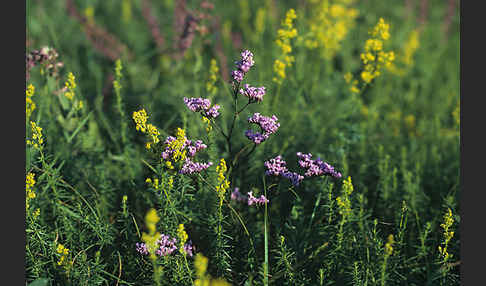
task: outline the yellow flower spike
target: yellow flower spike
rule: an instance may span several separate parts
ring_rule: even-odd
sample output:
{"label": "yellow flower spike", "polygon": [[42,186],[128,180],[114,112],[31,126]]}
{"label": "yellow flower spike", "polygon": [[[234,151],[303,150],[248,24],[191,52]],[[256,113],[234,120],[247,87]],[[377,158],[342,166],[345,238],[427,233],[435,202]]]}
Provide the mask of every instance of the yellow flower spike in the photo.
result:
{"label": "yellow flower spike", "polygon": [[43,139],[42,130],[44,130],[35,123],[36,122],[31,121],[30,124],[31,124],[32,136],[32,140],[27,140],[27,144],[30,145],[31,145],[35,148],[41,150],[43,146],[42,146],[44,141]]}
{"label": "yellow flower spike", "polygon": [[69,72],[67,81],[65,82],[65,86],[68,91],[67,90],[64,94],[69,100],[73,100],[75,93],[74,91],[76,87],[75,77],[73,73],[71,72]]}
{"label": "yellow flower spike", "polygon": [[184,246],[187,241],[188,237],[188,235],[185,230],[184,225],[185,224],[179,224],[177,232],[178,237],[180,241],[180,245],[179,249],[180,253],[184,254],[185,256]]}
{"label": "yellow flower spike", "polygon": [[281,49],[281,54],[274,62],[273,68],[276,75],[272,80],[278,84],[281,84],[286,77],[285,68],[291,66],[294,59],[293,57],[289,55],[292,52],[291,39],[297,37],[298,33],[296,29],[293,26],[293,20],[297,18],[294,8],[287,11],[285,20],[282,23],[282,29],[277,30],[277,34],[278,38],[274,41]]}
{"label": "yellow flower spike", "polygon": [[206,89],[208,93],[212,94],[216,94],[218,89],[216,85],[215,85],[217,81],[217,76],[219,72],[219,67],[218,67],[216,59],[211,59],[210,64],[209,75],[209,79],[207,83],[206,84]]}
{"label": "yellow flower spike", "polygon": [[393,244],[395,243],[394,238],[394,237],[391,233],[388,237],[388,241],[385,245],[385,254],[388,256],[392,255],[393,251]]}
{"label": "yellow flower spike", "polygon": [[31,84],[30,83],[26,90],[26,114],[28,119],[34,110],[35,110],[36,106],[34,102],[31,98],[34,95],[35,87]]}

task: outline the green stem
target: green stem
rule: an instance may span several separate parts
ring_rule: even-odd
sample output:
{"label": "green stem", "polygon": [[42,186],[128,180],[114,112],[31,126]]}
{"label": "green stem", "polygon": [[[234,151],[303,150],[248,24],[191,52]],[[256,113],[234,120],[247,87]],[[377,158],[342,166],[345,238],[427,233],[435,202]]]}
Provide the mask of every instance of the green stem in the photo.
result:
{"label": "green stem", "polygon": [[[269,267],[269,262],[268,241],[268,225],[267,227],[268,221],[268,211],[267,202],[265,202],[265,206],[264,225],[264,256],[265,254],[264,263],[264,285],[267,286],[269,285],[268,277]],[[265,177],[263,178],[264,188],[264,196],[267,197],[267,189],[265,183]]]}

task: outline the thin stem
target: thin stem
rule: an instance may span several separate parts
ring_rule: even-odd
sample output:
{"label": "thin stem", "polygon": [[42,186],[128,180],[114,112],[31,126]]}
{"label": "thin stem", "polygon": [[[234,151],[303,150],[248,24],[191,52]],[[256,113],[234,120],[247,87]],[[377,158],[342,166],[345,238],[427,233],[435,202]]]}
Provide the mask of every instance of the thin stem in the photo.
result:
{"label": "thin stem", "polygon": [[[267,202],[265,202],[265,206],[264,225],[264,251],[265,255],[264,262],[264,285],[267,286],[269,285],[268,277],[269,267],[269,263],[268,242],[268,225],[267,227],[268,221],[268,213]],[[263,177],[264,189],[264,194],[266,198],[267,196],[267,190],[265,182],[265,177]]]}

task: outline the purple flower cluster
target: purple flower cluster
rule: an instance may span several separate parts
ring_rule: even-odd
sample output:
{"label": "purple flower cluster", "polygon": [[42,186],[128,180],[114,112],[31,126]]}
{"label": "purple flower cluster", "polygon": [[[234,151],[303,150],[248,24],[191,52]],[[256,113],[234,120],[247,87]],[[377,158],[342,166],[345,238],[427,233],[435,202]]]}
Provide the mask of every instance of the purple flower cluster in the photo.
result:
{"label": "purple flower cluster", "polygon": [[262,132],[255,132],[251,130],[247,130],[245,133],[246,137],[251,140],[256,144],[259,144],[266,140],[271,134],[275,133],[280,126],[280,123],[276,122],[279,120],[274,114],[272,117],[268,117],[260,115],[260,113],[255,113],[250,117],[248,118],[248,122],[256,124],[260,127]]}
{"label": "purple flower cluster", "polygon": [[249,98],[250,100],[250,102],[260,102],[263,100],[263,96],[264,96],[266,92],[264,86],[260,87],[253,87],[248,84],[245,84],[244,89],[240,89],[240,93]]}
{"label": "purple flower cluster", "polygon": [[259,204],[261,205],[265,203],[267,203],[270,201],[263,195],[261,195],[260,198],[257,198],[253,196],[252,192],[248,192],[248,205],[250,206],[254,204]]}
{"label": "purple flower cluster", "polygon": [[267,169],[268,170],[264,173],[268,176],[279,176],[288,171],[286,166],[286,162],[284,161],[280,155],[276,157],[265,162],[264,165]]}
{"label": "purple flower cluster", "polygon": [[211,108],[211,103],[209,99],[199,98],[190,98],[184,97],[184,102],[189,109],[194,112],[198,112],[202,111],[204,116],[210,118],[215,118],[220,115],[219,114],[220,105],[215,105]]}
{"label": "purple flower cluster", "polygon": [[198,173],[210,167],[214,163],[210,162],[206,163],[193,162],[191,159],[187,158],[186,159],[179,173],[184,174],[191,174]]}
{"label": "purple flower cluster", "polygon": [[137,250],[140,254],[144,255],[148,255],[149,253],[149,252],[145,243],[136,243],[136,252]]}
{"label": "purple flower cluster", "polygon": [[193,256],[193,252],[195,251],[195,246],[193,246],[191,241],[187,242],[189,243],[184,244],[183,248],[185,253],[191,257]]}
{"label": "purple flower cluster", "polygon": [[235,61],[236,67],[237,69],[232,72],[232,74],[233,80],[239,83],[242,81],[245,75],[250,69],[254,64],[253,58],[253,54],[248,50],[244,50],[241,54],[241,60],[236,62]]}
{"label": "purple flower cluster", "polygon": [[316,160],[312,160],[312,153],[304,154],[298,151],[297,155],[300,159],[299,164],[302,168],[307,169],[304,175],[306,177],[319,176],[323,175],[327,175],[331,176],[335,178],[341,178],[342,174],[334,169],[334,167],[318,158]]}
{"label": "purple flower cluster", "polygon": [[171,238],[169,235],[161,234],[160,238],[155,242],[158,246],[158,247],[155,252],[158,256],[166,256],[172,254],[176,249],[177,251],[177,239],[175,238]]}
{"label": "purple flower cluster", "polygon": [[[169,255],[178,249],[177,244],[177,240],[174,236],[172,239],[169,235],[161,234],[159,238],[156,241],[157,249],[155,250],[155,254],[160,257]],[[143,255],[148,255],[149,253],[146,243],[136,243],[136,251]],[[185,244],[183,248],[186,254],[192,257],[195,249],[190,240],[189,242]]]}
{"label": "purple flower cluster", "polygon": [[186,143],[188,144],[187,149],[188,147],[188,152],[191,157],[194,157],[196,153],[197,152],[203,149],[207,148],[207,144],[206,146],[201,140],[197,140],[194,142],[194,146],[191,145],[192,141],[191,140],[187,140]]}
{"label": "purple flower cluster", "polygon": [[303,168],[307,170],[303,176],[295,172],[290,172],[287,168],[285,162],[280,155],[263,163],[266,168],[265,174],[268,176],[274,176],[278,177],[280,176],[290,180],[293,185],[297,186],[303,181],[305,177],[311,177],[316,176],[327,175],[331,176],[335,178],[340,178],[342,175],[334,169],[334,167],[323,161],[319,158],[312,160],[312,154],[304,154],[298,151],[297,155],[300,159],[298,164]]}
{"label": "purple flower cluster", "polygon": [[238,201],[236,202],[242,201],[240,202],[245,201],[247,200],[246,196],[242,195],[239,191],[239,188],[237,187],[235,187],[233,192],[231,194],[231,200]]}
{"label": "purple flower cluster", "polygon": [[275,176],[279,177],[280,176],[289,179],[294,186],[299,186],[300,182],[305,178],[297,173],[289,171],[286,166],[286,162],[284,161],[280,155],[276,157],[265,162],[264,165],[267,169],[264,173],[268,176]]}
{"label": "purple flower cluster", "polygon": [[289,179],[294,186],[298,186],[304,178],[305,177],[295,172],[292,172],[288,171],[283,173],[282,172],[282,177]]}

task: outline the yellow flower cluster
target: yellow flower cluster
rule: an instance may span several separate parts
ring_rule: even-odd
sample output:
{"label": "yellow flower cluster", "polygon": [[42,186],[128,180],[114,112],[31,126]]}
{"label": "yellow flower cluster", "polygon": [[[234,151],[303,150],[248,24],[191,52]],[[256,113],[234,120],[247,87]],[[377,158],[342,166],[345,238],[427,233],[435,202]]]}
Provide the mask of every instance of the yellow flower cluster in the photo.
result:
{"label": "yellow flower cluster", "polygon": [[32,140],[27,140],[27,144],[32,146],[37,149],[42,150],[44,141],[43,138],[42,132],[42,128],[38,126],[37,125],[35,122],[31,121],[30,124],[31,124],[32,136]]}
{"label": "yellow flower cluster", "polygon": [[[186,159],[186,150],[184,149],[184,145],[187,139],[185,134],[185,130],[180,128],[178,128],[176,132],[176,140],[172,141],[168,146],[169,149],[173,151],[172,159],[176,162],[183,161]],[[166,164],[170,169],[173,169],[173,166],[170,161],[167,161]]]}
{"label": "yellow flower cluster", "polygon": [[391,234],[388,236],[388,240],[386,244],[385,245],[385,255],[388,256],[392,255],[393,251],[393,244],[395,243],[393,234]]}
{"label": "yellow flower cluster", "polygon": [[358,15],[358,10],[351,8],[355,1],[353,0],[322,0],[318,1],[314,1],[310,5],[312,12],[309,23],[310,32],[304,36],[305,41],[304,43],[307,48],[312,49],[319,48],[321,57],[328,60],[332,59],[341,48],[341,43],[345,38],[350,30],[355,26],[355,21]]}
{"label": "yellow flower cluster", "polygon": [[278,59],[275,60],[274,65],[274,71],[277,75],[272,80],[280,85],[286,77],[286,72],[285,74],[286,67],[291,67],[293,62],[295,61],[294,57],[289,54],[292,52],[292,47],[290,41],[293,37],[294,39],[297,35],[297,30],[293,26],[293,20],[297,18],[296,14],[294,9],[289,9],[286,14],[286,17],[282,24],[282,28],[277,31],[278,35],[276,43],[281,49],[281,54]]}
{"label": "yellow flower cluster", "polygon": [[364,53],[361,54],[361,59],[364,65],[364,69],[361,74],[362,80],[367,84],[371,83],[372,80],[380,75],[382,67],[389,67],[394,60],[395,59],[395,55],[393,51],[387,52],[383,51],[383,46],[384,42],[390,38],[389,28],[389,24],[386,23],[383,18],[380,18],[378,24],[370,32],[371,38],[366,41],[364,49]]}
{"label": "yellow flower cluster", "polygon": [[148,178],[144,181],[156,190],[163,189],[167,186],[169,190],[173,188],[174,178],[173,176],[168,176],[170,177],[166,180],[163,179],[161,183],[158,178],[150,179],[152,178]]}
{"label": "yellow flower cluster", "polygon": [[121,72],[123,67],[120,59],[117,59],[115,65],[115,80],[113,81],[113,85],[116,93],[119,93],[122,87],[120,82],[122,77],[122,73]]}
{"label": "yellow flower cluster", "polygon": [[207,124],[206,125],[206,132],[208,132],[209,133],[212,129],[210,118],[209,120],[208,118],[204,116],[202,117],[203,123]]}
{"label": "yellow flower cluster", "polygon": [[153,180],[149,178],[147,178],[145,182],[152,185],[152,187],[156,190],[160,189],[159,188],[159,180],[160,179],[156,178]]}
{"label": "yellow flower cluster", "polygon": [[30,116],[35,109],[37,107],[31,98],[34,94],[35,89],[33,85],[31,84],[30,83],[26,90],[26,114],[27,118],[30,118]]}
{"label": "yellow flower cluster", "polygon": [[156,210],[152,208],[147,213],[145,217],[145,223],[149,233],[145,233],[145,231],[142,235],[142,241],[146,243],[147,249],[150,254],[150,258],[153,260],[157,259],[156,258],[155,251],[157,247],[156,241],[160,237],[160,233],[156,231],[156,225],[157,223],[160,219],[158,215]]}
{"label": "yellow flower cluster", "polygon": [[184,246],[187,241],[188,237],[188,235],[185,230],[184,225],[185,224],[179,224],[178,228],[177,233],[180,243],[179,249],[180,253],[184,254],[185,256],[186,252],[184,250]]}
{"label": "yellow flower cluster", "polygon": [[218,90],[217,86],[215,85],[217,81],[217,77],[219,70],[216,59],[211,59],[210,63],[209,78],[208,82],[206,84],[206,91],[212,95],[216,94]]}
{"label": "yellow flower cluster", "polygon": [[444,215],[443,219],[444,219],[443,223],[440,225],[444,232],[444,238],[443,247],[439,246],[438,247],[439,252],[442,257],[446,262],[451,256],[447,251],[447,248],[450,241],[454,235],[454,231],[450,229],[453,224],[454,220],[452,215],[452,211],[449,207],[448,210]]}
{"label": "yellow flower cluster", "polygon": [[407,69],[413,66],[414,62],[413,58],[420,44],[419,39],[420,34],[418,29],[414,29],[410,34],[408,39],[405,43],[402,49],[401,54],[397,55],[397,62],[401,63],[400,67],[392,63],[388,68],[391,72],[397,75],[402,76],[406,73]]}
{"label": "yellow flower cluster", "polygon": [[75,95],[75,90],[76,86],[75,77],[73,73],[71,72],[70,71],[68,75],[68,79],[65,83],[65,86],[68,91],[67,90],[64,94],[69,100],[73,100],[73,99]]}
{"label": "yellow flower cluster", "polygon": [[205,272],[207,272],[208,264],[208,258],[201,254],[202,253],[197,253],[195,257],[194,264],[196,272],[197,279],[194,282],[194,286],[230,286],[231,284],[222,279],[212,279],[210,275]]}
{"label": "yellow flower cluster", "polygon": [[343,181],[342,196],[337,197],[336,200],[339,208],[339,212],[343,217],[343,221],[346,221],[347,219],[351,214],[351,201],[349,200],[349,196],[350,196],[354,189],[351,178],[349,175],[347,179]]}
{"label": "yellow flower cluster", "polygon": [[344,75],[344,78],[347,84],[350,84],[350,88],[349,89],[352,93],[356,94],[360,92],[359,88],[357,87],[358,85],[358,80],[353,78],[352,74],[349,72]]}
{"label": "yellow flower cluster", "polygon": [[147,124],[147,121],[148,117],[146,112],[144,108],[140,110],[135,112],[134,111],[132,117],[136,124],[136,130],[148,135],[151,139],[152,140],[146,143],[146,148],[149,149],[151,148],[152,144],[156,144],[160,142],[159,135],[160,137],[160,133],[158,130],[155,126],[151,124]]}
{"label": "yellow flower cluster", "polygon": [[225,193],[227,189],[228,189],[230,184],[228,180],[226,180],[225,175],[226,170],[227,172],[227,167],[224,158],[220,159],[220,163],[216,168],[216,170],[218,174],[218,185],[216,186],[216,190],[220,199],[220,206],[222,205],[224,198]]}
{"label": "yellow flower cluster", "polygon": [[62,244],[58,244],[57,249],[57,253],[61,254],[61,256],[58,262],[57,263],[60,267],[60,265],[67,264],[67,260],[66,259],[68,255],[70,250],[67,248],[65,248]]}
{"label": "yellow flower cluster", "polygon": [[28,173],[26,177],[26,210],[29,208],[30,204],[30,200],[36,197],[36,194],[32,189],[36,182],[34,178],[34,174],[32,173]]}
{"label": "yellow flower cluster", "polygon": [[406,65],[410,66],[413,65],[414,61],[413,62],[413,57],[416,51],[419,47],[419,31],[416,29],[411,32],[407,41],[404,47],[403,61]]}

